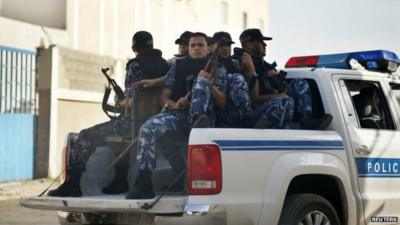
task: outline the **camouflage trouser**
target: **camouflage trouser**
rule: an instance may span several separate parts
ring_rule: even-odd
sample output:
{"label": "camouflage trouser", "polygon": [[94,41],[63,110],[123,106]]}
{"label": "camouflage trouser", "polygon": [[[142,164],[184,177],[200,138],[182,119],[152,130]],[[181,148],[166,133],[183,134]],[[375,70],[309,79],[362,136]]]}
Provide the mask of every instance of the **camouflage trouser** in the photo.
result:
{"label": "camouflage trouser", "polygon": [[199,116],[201,115],[205,115],[209,116],[210,124],[212,127],[215,123],[214,102],[212,96],[212,95],[208,82],[208,80],[204,78],[198,78],[195,83],[192,90],[192,96],[191,105],[189,111],[189,123],[192,124],[195,119]]}
{"label": "camouflage trouser", "polygon": [[[94,126],[83,130],[79,133],[78,137],[74,145],[71,150],[69,158],[68,167],[70,169],[84,170],[87,162],[97,147],[106,145],[105,138],[112,135],[129,136],[131,132],[131,120],[125,117],[121,116],[112,120]],[[128,161],[126,160],[118,165],[127,165]]]}
{"label": "camouflage trouser", "polygon": [[170,134],[174,132],[188,132],[188,110],[183,110],[181,111],[170,111],[162,113],[152,117],[144,123],[141,127],[139,131],[138,149],[137,156],[137,166],[139,170],[147,169],[152,170],[156,167],[156,145],[160,138],[167,134]]}
{"label": "camouflage trouser", "polygon": [[232,128],[246,127],[250,126],[251,117],[252,111],[251,107],[251,103],[248,86],[242,74],[235,73],[237,74],[227,74],[228,91],[228,95],[226,109],[225,111],[217,111],[217,121],[216,126],[219,127],[234,127]]}
{"label": "camouflage trouser", "polygon": [[257,120],[260,116],[264,115],[267,119],[267,124],[266,129],[288,129],[291,127],[293,116],[293,99],[288,96],[279,96],[270,101],[262,103],[256,107],[254,114],[254,118]]}
{"label": "camouflage trouser", "polygon": [[295,115],[296,113],[299,118],[307,117],[311,117],[312,109],[312,105],[311,92],[310,87],[307,81],[303,79],[295,79],[291,81],[290,80],[288,87],[288,95],[293,98],[294,102],[294,107]]}
{"label": "camouflage trouser", "polygon": [[285,129],[289,129],[292,123],[294,112],[301,118],[306,117],[311,117],[312,108],[312,104],[311,93],[310,87],[306,80],[302,79],[294,79],[289,82],[288,89],[288,96],[282,96],[271,101],[269,101],[257,106],[254,116],[257,120],[261,115],[265,115],[267,118],[268,124],[266,128]]}
{"label": "camouflage trouser", "polygon": [[[141,170],[147,169],[152,170],[156,167],[156,149],[160,139],[166,135],[174,133],[189,132],[189,126],[196,117],[200,115],[207,115],[212,123],[214,117],[212,113],[212,104],[211,92],[208,84],[208,80],[200,78],[196,81],[192,90],[192,99],[190,108],[188,110],[176,111],[168,111],[154,116],[145,122],[141,127],[139,131],[137,162],[138,169]],[[171,154],[171,148],[162,148],[163,154]],[[172,144],[174,140],[170,140]]]}

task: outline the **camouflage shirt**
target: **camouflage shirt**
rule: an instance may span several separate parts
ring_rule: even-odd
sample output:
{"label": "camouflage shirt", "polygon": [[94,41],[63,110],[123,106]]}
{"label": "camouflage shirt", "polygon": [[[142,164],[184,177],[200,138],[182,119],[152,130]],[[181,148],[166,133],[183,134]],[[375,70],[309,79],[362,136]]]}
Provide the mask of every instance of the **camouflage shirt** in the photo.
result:
{"label": "camouflage shirt", "polygon": [[141,70],[139,68],[139,64],[135,61],[131,59],[132,60],[129,60],[126,66],[125,88],[125,95],[128,97],[133,97],[135,93],[136,88],[133,84],[143,79],[143,74]]}

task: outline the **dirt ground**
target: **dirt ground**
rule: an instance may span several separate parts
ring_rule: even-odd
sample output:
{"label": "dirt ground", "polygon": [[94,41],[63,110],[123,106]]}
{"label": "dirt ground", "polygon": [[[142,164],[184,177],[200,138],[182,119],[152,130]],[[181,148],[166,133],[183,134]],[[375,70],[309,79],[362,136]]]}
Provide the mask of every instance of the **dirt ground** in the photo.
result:
{"label": "dirt ground", "polygon": [[[6,183],[0,183],[0,225],[55,225],[59,224],[57,218],[57,211],[51,211],[37,210],[25,208],[19,205],[19,199],[38,195],[50,184],[52,180],[48,179],[36,179],[38,180],[22,181]],[[52,187],[57,187],[60,183],[55,183]]]}

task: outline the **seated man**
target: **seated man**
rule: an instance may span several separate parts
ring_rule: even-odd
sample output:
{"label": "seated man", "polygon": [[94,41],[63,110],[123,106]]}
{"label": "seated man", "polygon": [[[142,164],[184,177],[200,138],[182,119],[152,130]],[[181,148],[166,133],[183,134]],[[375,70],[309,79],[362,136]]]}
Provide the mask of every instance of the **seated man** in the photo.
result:
{"label": "seated man", "polygon": [[245,52],[243,53],[242,62],[252,61],[254,66],[247,65],[248,74],[252,74],[250,85],[251,94],[254,105],[254,120],[260,120],[260,117],[265,117],[266,122],[263,126],[258,128],[290,129],[295,111],[300,119],[300,123],[303,129],[324,129],[329,125],[332,120],[332,116],[327,114],[319,119],[312,119],[312,103],[310,86],[305,79],[295,79],[287,83],[284,79],[271,64],[267,63],[263,58],[266,54],[266,42],[273,39],[270,37],[264,37],[259,29],[246,29],[240,36],[241,44]]}
{"label": "seated man", "polygon": [[373,87],[367,87],[360,90],[360,94],[353,96],[353,100],[360,122],[361,128],[381,129],[385,127],[384,122],[383,116],[380,115],[378,108],[378,102],[379,100]]}
{"label": "seated man", "polygon": [[[86,163],[97,147],[106,145],[105,140],[106,137],[112,135],[126,136],[131,133],[132,119],[129,112],[128,115],[121,115],[115,119],[109,121],[81,131],[76,142],[71,151],[67,171],[67,176],[64,183],[56,189],[48,192],[48,196],[73,197],[81,197],[80,180],[82,174],[85,169]],[[144,78],[157,78],[163,76],[168,70],[168,66],[165,59],[163,59],[161,51],[153,48],[153,39],[151,34],[145,31],[139,31],[134,34],[132,41],[132,51],[136,54],[136,58],[129,60],[126,66],[125,91],[126,98],[117,103],[123,107],[130,107],[134,104],[132,98],[138,85],[134,84]],[[103,188],[103,192],[110,194],[116,194],[128,191],[128,184],[126,180],[128,161],[127,156],[124,162],[120,162],[116,168],[116,174],[109,187]]]}
{"label": "seated man", "polygon": [[[171,68],[167,74],[165,80],[165,87],[161,94],[160,99],[167,111],[159,114],[151,118],[142,125],[139,132],[139,137],[137,157],[137,168],[138,174],[132,190],[130,190],[126,197],[128,199],[149,199],[155,196],[153,189],[152,177],[156,162],[156,144],[163,136],[179,131],[189,132],[189,126],[198,123],[199,118],[211,118],[213,102],[219,107],[223,107],[226,102],[226,97],[221,89],[221,84],[215,83],[210,87],[211,74],[203,70],[208,60],[207,36],[203,33],[193,33],[189,41],[189,53],[188,57],[176,61],[176,66]],[[176,173],[185,169],[185,163],[169,162]],[[190,103],[190,95],[192,95],[192,99]],[[193,79],[197,77],[193,84]],[[179,180],[183,183],[184,179]],[[173,140],[168,141],[173,142]]]}
{"label": "seated man", "polygon": [[231,58],[231,45],[234,43],[229,33],[220,31],[222,32],[216,32],[213,36],[213,41],[218,44],[218,49],[214,49],[218,57],[218,61],[214,68],[215,78],[226,79],[227,85],[226,91],[227,99],[227,103],[224,110],[216,109],[217,116],[216,127],[228,127],[232,128],[249,127],[253,124],[250,123],[252,111],[248,86],[245,79],[243,70],[238,60]]}

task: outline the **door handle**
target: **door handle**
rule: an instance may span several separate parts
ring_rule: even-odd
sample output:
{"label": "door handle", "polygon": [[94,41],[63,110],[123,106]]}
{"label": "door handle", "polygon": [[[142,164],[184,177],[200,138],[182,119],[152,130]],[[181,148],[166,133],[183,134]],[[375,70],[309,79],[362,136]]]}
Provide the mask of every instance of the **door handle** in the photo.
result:
{"label": "door handle", "polygon": [[356,152],[362,154],[370,153],[371,151],[369,147],[365,145],[358,145],[360,146],[356,148]]}

